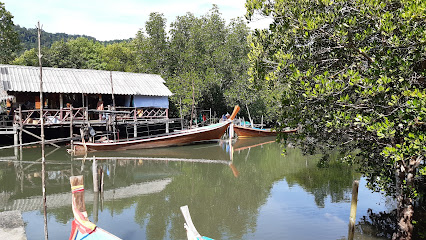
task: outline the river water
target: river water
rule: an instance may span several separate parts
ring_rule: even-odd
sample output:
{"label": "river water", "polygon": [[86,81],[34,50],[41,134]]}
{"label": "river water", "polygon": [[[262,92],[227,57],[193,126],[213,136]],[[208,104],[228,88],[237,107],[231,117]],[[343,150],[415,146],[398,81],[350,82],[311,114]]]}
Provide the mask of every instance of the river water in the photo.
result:
{"label": "river water", "polygon": [[[325,168],[318,168],[317,163],[321,155],[304,156],[298,148],[287,147],[284,155],[280,145],[269,138],[258,138],[246,140],[236,140],[230,146],[228,141],[179,147],[119,152],[99,152],[87,155],[85,159],[71,157],[64,148],[46,147],[48,233],[50,239],[69,239],[72,217],[69,177],[79,175],[84,175],[86,208],[90,219],[100,227],[124,239],[186,239],[183,216],[180,211],[180,206],[188,205],[195,226],[202,235],[217,239],[347,239],[352,185],[354,180],[360,179],[359,196],[355,239],[378,239],[371,228],[361,220],[370,207],[374,212],[389,211],[395,204],[378,193],[373,193],[365,187],[366,181],[349,166],[335,165]],[[0,211],[21,210],[28,239],[44,239],[41,181],[41,148],[23,148],[22,156],[14,157],[14,151],[0,151]],[[97,160],[97,165],[104,170],[104,194],[98,195],[93,193],[92,160],[94,155],[105,160]],[[171,158],[167,160],[152,161],[145,158]],[[175,161],[178,159],[197,159],[194,161]],[[201,161],[209,159],[214,161]]]}

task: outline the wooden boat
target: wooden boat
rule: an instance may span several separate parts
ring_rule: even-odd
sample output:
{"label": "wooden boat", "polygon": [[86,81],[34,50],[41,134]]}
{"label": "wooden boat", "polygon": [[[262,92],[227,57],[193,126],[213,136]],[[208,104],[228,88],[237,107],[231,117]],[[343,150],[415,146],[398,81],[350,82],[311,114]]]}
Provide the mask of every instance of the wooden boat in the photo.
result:
{"label": "wooden boat", "polygon": [[180,207],[182,213],[185,219],[184,229],[185,228],[187,232],[187,239],[190,240],[213,240],[213,239],[203,236],[200,235],[196,229],[192,221],[192,219],[190,215],[188,206],[187,205]]}
{"label": "wooden boat", "polygon": [[230,118],[223,122],[203,127],[167,134],[151,136],[152,137],[141,138],[129,140],[112,142],[97,142],[93,143],[75,142],[74,145],[74,152],[98,151],[111,150],[125,150],[138,149],[162,147],[184,145],[199,142],[215,140],[221,138],[232,121],[240,109],[240,106],[235,106],[234,110]]}
{"label": "wooden boat", "polygon": [[72,210],[74,215],[74,219],[72,222],[72,228],[69,240],[83,240],[81,239],[90,240],[96,240],[100,239],[107,240],[121,240],[118,237],[98,227],[88,219],[87,213],[85,208],[84,195],[84,191],[83,176],[74,176],[70,178],[72,194]]}
{"label": "wooden boat", "polygon": [[233,126],[235,132],[238,136],[240,138],[259,137],[275,136],[279,134],[277,133],[293,133],[297,131],[297,129],[287,130],[281,131],[277,131],[279,132],[269,129],[262,129],[252,128],[236,125]]}

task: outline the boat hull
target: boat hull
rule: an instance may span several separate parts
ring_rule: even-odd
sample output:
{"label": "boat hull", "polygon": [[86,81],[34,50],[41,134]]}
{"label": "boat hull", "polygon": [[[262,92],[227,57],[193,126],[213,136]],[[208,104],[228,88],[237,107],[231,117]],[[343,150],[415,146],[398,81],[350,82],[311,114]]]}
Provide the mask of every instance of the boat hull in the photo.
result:
{"label": "boat hull", "polygon": [[195,129],[184,131],[177,133],[173,133],[166,135],[159,136],[155,136],[148,138],[139,139],[119,142],[99,143],[86,143],[78,142],[74,143],[75,145],[75,152],[80,152],[89,151],[100,151],[123,150],[142,149],[163,147],[185,145],[199,142],[216,140],[221,138],[230,124],[230,121],[225,122]]}
{"label": "boat hull", "polygon": [[294,130],[290,130],[278,132],[276,131],[260,129],[255,129],[241,126],[235,125],[234,126],[234,130],[238,137],[241,138],[260,137],[277,136],[279,132],[280,133],[292,133],[297,131],[296,129]]}

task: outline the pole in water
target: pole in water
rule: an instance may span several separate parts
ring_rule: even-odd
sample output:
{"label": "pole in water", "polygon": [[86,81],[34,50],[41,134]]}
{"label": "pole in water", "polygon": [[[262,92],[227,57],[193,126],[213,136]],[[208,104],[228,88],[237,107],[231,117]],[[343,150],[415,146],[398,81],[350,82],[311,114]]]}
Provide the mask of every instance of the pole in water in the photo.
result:
{"label": "pole in water", "polygon": [[41,131],[42,161],[42,191],[43,197],[44,227],[45,239],[47,240],[48,238],[47,221],[47,215],[46,194],[45,171],[45,145],[44,124],[43,109],[44,105],[43,94],[42,68],[41,42],[41,31],[40,22],[38,22],[38,27],[37,25],[38,33],[38,53],[40,72],[40,76],[39,74],[40,80],[40,115]]}
{"label": "pole in water", "polygon": [[353,240],[354,238],[354,234],[356,218],[357,203],[358,199],[358,194],[359,182],[360,181],[356,180],[353,182],[352,197],[351,206],[349,223],[349,227],[348,240]]}
{"label": "pole in water", "polygon": [[97,166],[97,162],[95,156],[93,156],[92,175],[93,173],[93,182],[94,192],[99,192],[99,184],[98,179]]}

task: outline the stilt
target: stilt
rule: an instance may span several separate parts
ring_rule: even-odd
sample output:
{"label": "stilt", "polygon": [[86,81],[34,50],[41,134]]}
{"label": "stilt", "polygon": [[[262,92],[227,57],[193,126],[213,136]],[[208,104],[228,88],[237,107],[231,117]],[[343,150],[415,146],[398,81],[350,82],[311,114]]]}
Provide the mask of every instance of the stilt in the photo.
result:
{"label": "stilt", "polygon": [[15,123],[13,126],[14,136],[14,153],[15,157],[18,157],[18,147],[17,147],[19,143],[18,142],[18,127]]}
{"label": "stilt", "polygon": [[22,135],[23,125],[22,112],[22,108],[20,103],[19,105],[19,123],[20,127],[19,136],[19,144],[21,145],[20,148],[21,153],[22,151],[22,146],[23,142]]}
{"label": "stilt", "polygon": [[99,205],[99,192],[94,192],[93,197],[93,202],[94,200],[93,207],[93,218],[95,225],[98,221]]}
{"label": "stilt", "polygon": [[73,143],[73,107],[74,106],[70,105],[70,137],[71,139],[70,144],[71,150],[74,150]]}
{"label": "stilt", "polygon": [[352,198],[351,205],[350,216],[349,227],[348,240],[353,240],[354,238],[354,234],[356,219],[357,202],[358,198],[358,193],[359,181],[357,180],[356,179],[353,183]]}
{"label": "stilt", "polygon": [[166,128],[166,133],[169,133],[169,121],[168,119],[165,125],[167,126],[165,126]]}
{"label": "stilt", "polygon": [[99,170],[99,180],[100,178],[99,189],[102,194],[104,190],[104,172],[102,167],[100,167]]}
{"label": "stilt", "polygon": [[61,93],[60,92],[59,97],[60,113],[60,119],[62,122],[63,118],[63,94]]}
{"label": "stilt", "polygon": [[133,135],[135,139],[137,136],[137,110],[135,107],[134,112],[134,117],[133,115],[134,121],[134,131]]}
{"label": "stilt", "polygon": [[97,166],[97,162],[95,156],[93,158],[92,170],[93,180],[93,190],[95,193],[99,192],[99,184],[98,179]]}

